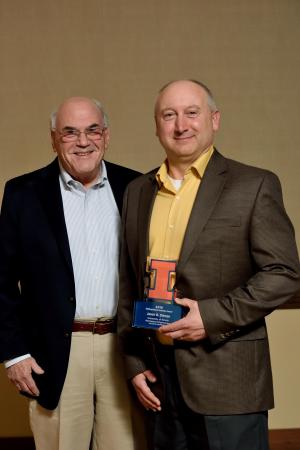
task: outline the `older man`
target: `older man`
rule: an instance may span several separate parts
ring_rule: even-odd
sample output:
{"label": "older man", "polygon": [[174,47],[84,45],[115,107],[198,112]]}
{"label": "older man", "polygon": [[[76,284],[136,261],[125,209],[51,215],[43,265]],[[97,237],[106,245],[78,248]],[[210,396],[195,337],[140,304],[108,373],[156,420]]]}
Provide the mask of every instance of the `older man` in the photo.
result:
{"label": "older man", "polygon": [[[299,263],[292,226],[284,209],[279,181],[273,173],[226,159],[213,146],[214,136],[219,127],[220,115],[210,91],[205,85],[196,81],[182,80],[170,83],[161,90],[156,101],[155,114],[157,135],[166,152],[167,158],[160,168],[134,181],[129,185],[125,200],[124,223],[124,243],[121,258],[119,316],[119,329],[128,373],[140,401],[146,409],[152,411],[154,450],[167,450],[266,450],[268,446],[267,410],[273,407],[272,379],[267,332],[264,318],[282,303],[292,297],[299,287]],[[133,301],[143,299],[153,280],[148,263],[149,259],[177,261],[175,285],[178,297],[176,303],[182,306],[186,315],[178,321],[160,327],[157,333],[131,327],[133,316]]]}
{"label": "older man", "polygon": [[115,318],[118,294],[119,230],[123,192],[128,182],[137,176],[137,172],[102,161],[109,142],[109,131],[106,116],[99,102],[83,97],[73,97],[63,102],[51,119],[52,146],[58,157],[49,166],[11,180],[6,185],[3,201],[0,226],[0,355],[6,366],[8,376],[20,392],[36,399],[30,401],[30,419],[37,450],[83,450],[94,449],[133,449],[133,444],[127,387],[122,377],[115,331]]}

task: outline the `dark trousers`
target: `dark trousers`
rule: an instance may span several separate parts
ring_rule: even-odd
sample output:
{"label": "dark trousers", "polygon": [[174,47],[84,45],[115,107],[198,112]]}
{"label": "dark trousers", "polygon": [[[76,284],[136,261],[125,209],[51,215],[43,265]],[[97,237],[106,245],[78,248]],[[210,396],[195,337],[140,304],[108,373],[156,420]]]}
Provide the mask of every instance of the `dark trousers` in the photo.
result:
{"label": "dark trousers", "polygon": [[262,412],[250,414],[214,416],[204,415],[192,411],[185,403],[182,397],[177,377],[173,348],[159,348],[158,353],[161,369],[165,397],[162,403],[162,411],[150,414],[152,449],[157,450],[269,450],[268,439],[268,419],[267,412]]}

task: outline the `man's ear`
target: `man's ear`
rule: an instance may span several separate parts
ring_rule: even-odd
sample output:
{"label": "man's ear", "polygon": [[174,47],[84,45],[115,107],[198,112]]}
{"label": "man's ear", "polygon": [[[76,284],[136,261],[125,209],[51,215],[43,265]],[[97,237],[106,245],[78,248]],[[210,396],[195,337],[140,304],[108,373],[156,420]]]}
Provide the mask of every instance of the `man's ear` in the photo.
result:
{"label": "man's ear", "polygon": [[212,120],[213,126],[213,130],[216,131],[219,129],[220,125],[220,121],[221,115],[219,111],[214,111],[212,114]]}
{"label": "man's ear", "polygon": [[53,150],[56,153],[57,152],[55,142],[55,132],[54,130],[50,130],[51,136],[51,142]]}
{"label": "man's ear", "polygon": [[158,138],[158,123],[156,115],[154,116],[155,124],[155,134]]}
{"label": "man's ear", "polygon": [[106,128],[104,131],[103,135],[105,143],[104,141],[104,145],[106,151],[109,145],[110,139],[110,133],[109,128]]}

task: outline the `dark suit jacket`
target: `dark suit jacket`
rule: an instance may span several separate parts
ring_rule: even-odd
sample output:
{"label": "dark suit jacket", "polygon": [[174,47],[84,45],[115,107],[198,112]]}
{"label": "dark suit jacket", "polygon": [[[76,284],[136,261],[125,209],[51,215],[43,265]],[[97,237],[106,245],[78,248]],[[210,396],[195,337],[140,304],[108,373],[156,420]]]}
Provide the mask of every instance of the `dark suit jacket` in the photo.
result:
{"label": "dark suit jacket", "polygon": [[[72,327],[76,304],[74,278],[59,182],[59,167],[56,159],[49,166],[11,180],[6,184],[2,207],[0,225],[0,361],[7,360],[27,353],[31,354],[45,371],[45,375],[35,376],[40,390],[39,404],[52,410],[57,406],[67,370],[71,339]],[[124,191],[128,183],[140,174],[129,169],[106,162],[108,178],[120,212]]]}
{"label": "dark suit jacket", "polygon": [[[272,378],[267,334],[264,317],[281,304],[289,299],[299,288],[299,261],[295,244],[293,227],[284,210],[280,185],[276,176],[268,171],[248,166],[225,158],[215,151],[208,165],[196,197],[186,232],[176,271],[176,287],[183,296],[198,301],[208,339],[192,343],[175,341],[175,354],[178,376],[183,396],[188,406],[195,411],[205,414],[235,414],[266,410],[273,407]],[[148,233],[152,207],[157,190],[154,171],[134,181],[129,186],[125,196],[123,224],[124,241],[121,257],[120,296],[118,317],[120,338],[125,356],[128,378],[148,368],[157,371],[155,353],[151,332],[131,328],[133,300],[143,297],[146,256],[148,252]]]}

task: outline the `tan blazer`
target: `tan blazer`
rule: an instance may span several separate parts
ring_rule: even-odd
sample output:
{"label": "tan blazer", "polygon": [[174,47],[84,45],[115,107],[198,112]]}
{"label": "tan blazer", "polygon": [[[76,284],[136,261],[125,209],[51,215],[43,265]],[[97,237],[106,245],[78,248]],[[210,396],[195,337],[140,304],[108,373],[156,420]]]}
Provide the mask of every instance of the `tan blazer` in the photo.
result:
{"label": "tan blazer", "polygon": [[[185,237],[176,272],[176,287],[184,297],[194,299],[198,302],[208,338],[197,342],[175,342],[175,353],[178,376],[183,396],[188,406],[195,411],[204,414],[235,414],[266,410],[273,407],[273,389],[268,340],[264,317],[293,296],[300,286],[300,276],[299,263],[292,225],[284,209],[279,179],[269,171],[252,167],[227,159],[215,151],[208,165],[195,200]],[[152,207],[157,190],[154,171],[133,181],[128,187],[124,202],[123,228],[124,238],[122,249],[120,283],[119,332],[129,378],[149,367],[158,373],[153,342],[154,332],[131,328],[133,300],[143,296],[145,273],[145,263],[148,252],[148,233]]]}

